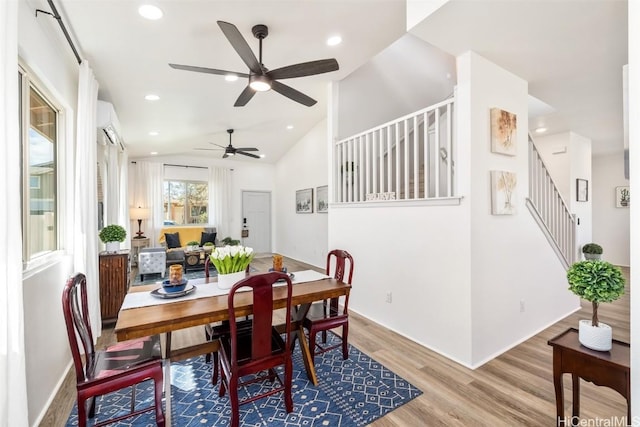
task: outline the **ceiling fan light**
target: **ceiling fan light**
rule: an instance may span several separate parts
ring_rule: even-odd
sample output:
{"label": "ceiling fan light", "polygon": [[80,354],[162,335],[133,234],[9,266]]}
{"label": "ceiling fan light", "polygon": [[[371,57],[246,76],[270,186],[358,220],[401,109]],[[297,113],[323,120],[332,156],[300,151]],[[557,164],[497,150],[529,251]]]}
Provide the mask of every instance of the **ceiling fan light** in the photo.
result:
{"label": "ceiling fan light", "polygon": [[262,75],[250,75],[250,81],[249,86],[254,90],[260,92],[267,91],[271,89],[271,82],[266,76]]}
{"label": "ceiling fan light", "polygon": [[141,16],[147,19],[152,20],[157,20],[163,17],[163,11],[158,7],[154,5],[148,4],[144,4],[139,7],[138,11]]}

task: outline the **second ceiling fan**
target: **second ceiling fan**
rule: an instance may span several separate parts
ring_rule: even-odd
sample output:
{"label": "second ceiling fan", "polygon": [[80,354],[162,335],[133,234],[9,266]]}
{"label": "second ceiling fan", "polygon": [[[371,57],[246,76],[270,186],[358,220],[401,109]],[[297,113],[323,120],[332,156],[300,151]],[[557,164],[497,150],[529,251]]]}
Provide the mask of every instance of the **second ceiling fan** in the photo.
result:
{"label": "second ceiling fan", "polygon": [[217,146],[221,148],[195,148],[195,150],[211,151],[224,150],[222,158],[226,158],[233,155],[238,154],[254,158],[261,158],[260,156],[247,152],[250,151],[258,151],[258,148],[249,147],[237,148],[232,146],[231,139],[234,129],[227,129],[227,133],[229,134],[229,144],[227,147],[218,144],[210,143]]}
{"label": "second ceiling fan", "polygon": [[314,105],[317,101],[293,88],[278,81],[282,79],[294,78],[315,75],[339,70],[338,62],[333,58],[313,61],[291,65],[272,70],[268,70],[262,62],[262,41],[268,34],[268,29],[266,25],[255,25],[252,29],[252,33],[259,41],[259,60],[255,55],[242,35],[235,25],[222,21],[216,21],[232,46],[249,69],[249,74],[203,67],[175,64],[171,63],[168,65],[175,69],[221,75],[232,75],[248,78],[249,83],[237,99],[234,106],[238,107],[245,106],[257,91],[267,91],[271,89],[297,102],[310,107]]}

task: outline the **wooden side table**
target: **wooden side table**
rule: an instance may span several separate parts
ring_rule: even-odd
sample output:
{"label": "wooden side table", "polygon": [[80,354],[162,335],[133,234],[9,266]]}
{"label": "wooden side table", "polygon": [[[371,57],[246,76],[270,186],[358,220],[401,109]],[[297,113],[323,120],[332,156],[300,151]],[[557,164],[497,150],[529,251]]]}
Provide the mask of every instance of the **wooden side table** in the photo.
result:
{"label": "wooden side table", "polygon": [[[578,421],[580,404],[579,395],[579,382],[580,378],[600,386],[606,386],[615,390],[627,400],[627,423],[631,423],[630,344],[613,339],[612,349],[606,352],[591,350],[581,345],[578,339],[578,332],[575,328],[571,328],[548,341],[553,348],[553,374],[556,399],[557,419],[557,426],[575,425]],[[573,406],[571,422],[569,423],[565,417],[564,410],[564,400],[562,376],[565,372],[572,374],[573,394]]]}
{"label": "wooden side table", "polygon": [[132,258],[131,262],[133,266],[138,267],[138,255],[141,249],[149,246],[149,237],[144,237],[142,238],[135,238],[131,239],[132,254]]}
{"label": "wooden side table", "polygon": [[116,320],[121,306],[128,291],[129,287],[129,250],[121,250],[115,253],[105,252],[99,252],[99,280],[100,296],[101,316],[104,324]]}

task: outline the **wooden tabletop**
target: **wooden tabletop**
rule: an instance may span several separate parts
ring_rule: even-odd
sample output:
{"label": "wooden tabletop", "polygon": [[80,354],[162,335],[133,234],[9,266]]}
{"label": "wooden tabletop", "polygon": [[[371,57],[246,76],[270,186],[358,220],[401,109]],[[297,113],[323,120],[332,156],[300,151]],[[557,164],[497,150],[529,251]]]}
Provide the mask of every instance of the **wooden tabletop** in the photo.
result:
{"label": "wooden tabletop", "polygon": [[[115,327],[115,333],[118,341],[122,341],[140,337],[173,331],[228,319],[228,295],[207,297],[131,309],[120,310]],[[297,305],[306,304],[326,299],[347,295],[350,291],[351,285],[330,278],[297,284],[293,286],[292,304]],[[236,311],[239,317],[252,314],[252,293],[241,293],[236,295]],[[284,308],[286,304],[286,291],[285,287],[274,288],[274,309]],[[159,286],[155,285],[132,286],[128,292],[150,292]],[[217,282],[217,278],[190,279],[189,283],[196,285]]]}

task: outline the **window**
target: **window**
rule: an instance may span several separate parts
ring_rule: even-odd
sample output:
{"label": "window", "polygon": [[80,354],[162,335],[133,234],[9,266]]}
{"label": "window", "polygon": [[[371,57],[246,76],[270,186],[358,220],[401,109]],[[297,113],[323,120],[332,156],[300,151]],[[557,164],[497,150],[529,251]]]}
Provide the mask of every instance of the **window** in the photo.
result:
{"label": "window", "polygon": [[59,131],[59,112],[32,79],[29,73],[21,69],[19,73],[20,101],[20,131],[22,162],[22,226],[24,251],[23,256],[25,262],[29,261],[58,249],[58,185],[57,158]]}
{"label": "window", "polygon": [[165,224],[170,221],[177,225],[194,224],[204,224],[208,223],[208,185],[206,182],[188,181],[165,180],[164,184],[163,199]]}

